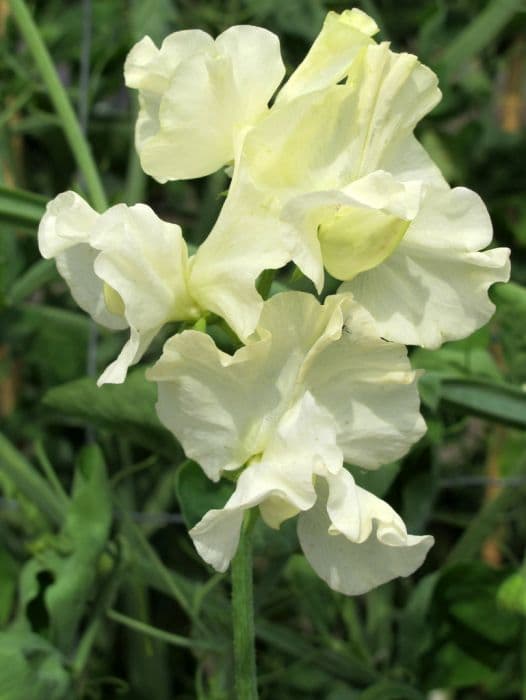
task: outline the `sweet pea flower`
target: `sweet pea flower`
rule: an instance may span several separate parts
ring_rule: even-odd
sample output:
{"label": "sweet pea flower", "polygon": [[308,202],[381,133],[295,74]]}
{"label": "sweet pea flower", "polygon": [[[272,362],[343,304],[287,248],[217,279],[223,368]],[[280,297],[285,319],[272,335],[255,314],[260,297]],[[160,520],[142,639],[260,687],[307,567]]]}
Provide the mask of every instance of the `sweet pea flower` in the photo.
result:
{"label": "sweet pea flower", "polygon": [[[184,30],[170,34],[158,49],[147,35],[132,48],[125,62],[124,72],[126,85],[139,91],[140,109],[135,132],[136,146],[144,171],[160,182],[199,177],[212,173],[235,159],[246,132],[268,114],[269,101],[281,82],[285,73],[278,37],[265,29],[248,25],[230,27],[214,40],[205,32],[198,30]],[[306,57],[281,90],[277,99],[283,101],[337,83],[344,75],[360,48],[373,42],[371,36],[379,30],[373,20],[360,10],[354,9],[338,14],[330,11],[320,33]]]}
{"label": "sweet pea flower", "polygon": [[121,204],[112,207],[103,214],[98,214],[77,194],[70,191],[59,195],[49,203],[39,227],[38,238],[41,254],[46,258],[55,258],[58,271],[67,283],[76,302],[100,324],[111,329],[130,328],[130,337],[116,360],[108,366],[99,379],[98,384],[124,382],[128,367],[140,359],[155,335],[167,321],[199,319],[200,309],[188,291],[188,254],[180,227],[160,220],[148,206],[139,203],[131,207]]}
{"label": "sweet pea flower", "polygon": [[281,227],[283,241],[295,238],[293,260],[321,291],[325,269],[335,278],[344,282],[341,291],[350,291],[374,317],[381,337],[407,344],[437,347],[443,342],[467,336],[487,321],[495,308],[486,295],[489,285],[509,278],[509,249],[501,248],[479,252],[491,243],[492,233],[490,220],[483,202],[474,192],[462,187],[451,189],[412,132],[418,122],[441,98],[436,76],[412,55],[393,53],[386,43],[362,47],[349,66],[346,82],[276,103],[269,114],[246,135],[237,166],[237,178],[228,196],[236,197],[235,185],[243,187],[243,205],[248,212],[258,205]]}
{"label": "sweet pea flower", "polygon": [[[224,207],[229,223],[227,241],[219,229],[190,257],[179,225],[160,220],[150,207],[140,203],[130,207],[120,203],[99,215],[75,192],[64,192],[49,202],[38,232],[40,252],[46,258],[55,258],[58,270],[68,285],[76,302],[100,324],[114,330],[130,328],[130,337],[116,360],[108,366],[99,379],[98,384],[123,382],[129,366],[138,362],[161,327],[171,321],[195,321],[210,311],[222,316],[242,340],[255,329],[262,302],[255,288],[255,279],[267,267],[280,267],[290,259],[290,253],[271,235],[262,235],[268,224],[263,216],[238,218],[235,211],[231,212],[233,199]],[[246,240],[246,226],[254,233],[261,232],[256,243]]]}
{"label": "sweet pea flower", "polygon": [[204,176],[215,171],[232,160],[245,128],[256,122],[267,110],[268,102],[284,76],[285,70],[280,54],[279,39],[272,33],[262,28],[247,25],[230,27],[215,40],[201,30],[184,30],[169,35],[158,49],[147,35],[131,49],[126,61],[124,70],[126,85],[139,90],[140,111],[136,127],[136,145],[143,169],[160,182]]}
{"label": "sweet pea flower", "polygon": [[208,335],[189,330],[166,341],[161,359],[147,373],[148,378],[158,383],[158,415],[180,441],[188,457],[199,463],[209,478],[216,481],[225,473],[241,470],[234,493],[222,509],[210,510],[189,533],[200,555],[218,571],[225,571],[237,549],[243,514],[256,506],[266,524],[277,529],[284,520],[298,515],[298,536],[304,553],[316,572],[335,590],[348,594],[362,593],[393,578],[408,575],[420,566],[433,542],[432,537],[409,535],[401,518],[386,503],[356,485],[343,460],[370,470],[404,455],[426,429],[420,414],[415,375],[411,370],[404,347],[378,339],[372,317],[348,295],[329,296],[322,306],[312,295],[288,291],[265,302],[257,330],[232,357],[220,351]]}

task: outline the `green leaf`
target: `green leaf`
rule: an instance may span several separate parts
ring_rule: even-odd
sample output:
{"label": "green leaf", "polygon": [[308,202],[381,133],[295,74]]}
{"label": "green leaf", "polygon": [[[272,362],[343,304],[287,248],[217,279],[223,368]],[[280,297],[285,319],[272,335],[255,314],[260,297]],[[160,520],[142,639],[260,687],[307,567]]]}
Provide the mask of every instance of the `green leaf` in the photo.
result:
{"label": "green leaf", "polygon": [[330,637],[330,629],[336,622],[337,609],[334,603],[334,594],[328,586],[320,579],[302,554],[293,554],[289,558],[284,571],[284,576],[289,584],[292,595],[297,599],[298,604],[304,615],[312,620],[313,627],[322,635],[326,635],[326,639]]}
{"label": "green leaf", "polygon": [[425,684],[430,687],[458,688],[498,682],[498,674],[504,671],[509,655],[509,650],[516,647],[520,640],[521,622],[517,616],[499,606],[497,602],[497,592],[506,574],[477,561],[455,564],[444,569],[434,590],[432,608],[427,617],[428,624],[434,631],[435,647],[428,652],[425,663],[430,671]]}
{"label": "green leaf", "polygon": [[472,520],[449,554],[448,563],[454,563],[459,562],[477,557],[484,542],[508,516],[514,509],[522,507],[526,493],[526,487],[507,488],[502,490],[496,498],[487,502]]}
{"label": "green leaf", "polygon": [[414,688],[403,683],[386,680],[373,685],[359,695],[359,700],[424,700],[425,696]]}
{"label": "green leaf", "polygon": [[408,668],[414,665],[415,661],[428,651],[434,639],[434,631],[429,624],[428,615],[434,593],[439,577],[438,571],[421,579],[413,590],[406,606],[402,613],[400,620],[397,647],[401,664]]}
{"label": "green leaf", "polygon": [[358,661],[347,653],[339,653],[330,649],[311,644],[305,634],[300,634],[288,626],[272,623],[262,618],[256,620],[256,636],[272,647],[297,659],[310,658],[312,664],[330,673],[332,677],[342,678],[361,685],[371,683],[378,680],[379,674],[362,661]]}
{"label": "green leaf", "polygon": [[211,481],[197,464],[191,461],[186,461],[177,470],[175,483],[176,493],[183,517],[188,528],[192,527],[211,509],[221,509],[234,490],[233,483],[223,480],[217,483]]}
{"label": "green leaf", "polygon": [[505,579],[498,590],[497,597],[498,603],[504,608],[509,611],[515,612],[526,616],[526,571],[523,569]]}
{"label": "green leaf", "polygon": [[417,348],[411,354],[411,363],[414,369],[421,369],[438,374],[444,378],[457,378],[471,377],[486,378],[490,380],[500,380],[502,376],[501,372],[489,350],[491,336],[488,328],[484,327],[464,340],[447,343],[438,350],[427,350],[423,348]]}
{"label": "green leaf", "polygon": [[133,0],[130,4],[130,8],[129,12],[131,28],[134,39],[138,41],[145,35],[149,35],[158,46],[169,33],[170,28],[175,22],[178,17],[178,13],[171,0]]}
{"label": "green leaf", "polygon": [[18,309],[17,333],[24,339],[30,339],[25,356],[27,361],[40,372],[42,378],[47,386],[63,382],[72,378],[85,375],[87,349],[90,319],[81,313],[37,304],[23,304]]}
{"label": "green leaf", "polygon": [[0,625],[5,625],[10,618],[15,600],[18,569],[15,559],[10,555],[9,551],[0,544]]}
{"label": "green leaf", "polygon": [[434,603],[441,618],[446,614],[451,621],[468,629],[473,633],[494,645],[506,645],[512,643],[520,631],[519,619],[508,611],[498,607],[496,594],[506,576],[505,572],[496,570],[481,562],[474,561],[455,564],[444,569],[435,590]]}
{"label": "green leaf", "polygon": [[40,196],[27,191],[0,186],[0,222],[13,226],[13,229],[22,229],[35,232],[45,210],[46,198]]}
{"label": "green leaf", "polygon": [[84,378],[48,390],[43,400],[44,405],[62,414],[61,421],[72,422],[83,425],[92,424],[109,430],[141,444],[156,452],[163,452],[175,460],[182,454],[173,436],[160,424],[155,408],[157,390],[155,384],[145,379],[144,370],[140,369],[130,373],[124,384],[97,387],[94,379]]}
{"label": "green leaf", "polygon": [[435,652],[433,660],[433,669],[428,682],[432,687],[445,687],[454,689],[491,683],[495,673],[494,669],[471,655],[469,651],[452,641],[447,642]]}
{"label": "green leaf", "polygon": [[27,498],[54,524],[62,523],[63,515],[59,499],[47,483],[29,461],[0,433],[0,462],[3,474],[8,477],[18,490]]}
{"label": "green leaf", "polygon": [[72,696],[72,689],[69,676],[65,668],[65,662],[61,654],[39,635],[14,630],[0,633],[0,700],[69,700]]}
{"label": "green leaf", "polygon": [[64,524],[58,536],[47,535],[35,544],[35,555],[24,567],[21,574],[18,625],[27,628],[28,622],[35,631],[43,630],[55,645],[65,653],[69,652],[78,633],[80,621],[86,612],[86,604],[93,593],[100,559],[108,539],[112,517],[111,497],[103,458],[98,446],[90,445],[82,450],[77,461],[71,500],[65,515]]}
{"label": "green leaf", "polygon": [[84,448],[80,454],[74,479],[72,498],[61,535],[71,548],[71,555],[62,560],[55,583],[49,587],[46,593],[46,602],[51,620],[52,637],[59,648],[66,650],[70,648],[96,577],[98,562],[108,539],[112,518],[112,509],[111,496],[104,461],[99,449],[95,444]]}
{"label": "green leaf", "polygon": [[520,285],[513,282],[507,282],[509,283],[493,285],[490,290],[490,297],[497,305],[502,304],[510,304],[514,307],[522,312],[526,312],[526,287]]}
{"label": "green leaf", "polygon": [[450,42],[442,55],[439,66],[439,72],[448,77],[454,75],[456,71],[465,66],[467,62],[480,52],[496,38],[504,27],[523,7],[523,0],[491,0],[472,22]]}
{"label": "green leaf", "polygon": [[507,425],[526,428],[526,392],[509,384],[500,384],[474,379],[444,379],[441,384],[440,393],[441,400],[451,405],[461,408],[471,414],[476,415]]}
{"label": "green leaf", "polygon": [[29,268],[11,287],[5,299],[9,305],[16,305],[48,283],[59,278],[56,268],[54,260],[49,260],[41,259]]}

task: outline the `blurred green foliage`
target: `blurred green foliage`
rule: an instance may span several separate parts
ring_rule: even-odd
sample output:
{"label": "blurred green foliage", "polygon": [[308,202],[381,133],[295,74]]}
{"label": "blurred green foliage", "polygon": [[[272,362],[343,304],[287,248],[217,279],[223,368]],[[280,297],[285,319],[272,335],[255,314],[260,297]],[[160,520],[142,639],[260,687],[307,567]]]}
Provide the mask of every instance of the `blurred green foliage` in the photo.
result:
{"label": "blurred green foliage", "polygon": [[[158,422],[154,411],[155,389],[137,369],[123,386],[97,389],[85,372],[91,323],[74,305],[52,263],[40,260],[34,234],[46,200],[64,189],[86,189],[36,67],[11,18],[8,1],[0,0],[0,416],[0,700],[227,699],[233,698],[228,579],[209,572],[194,551],[186,531],[206,509],[224,503],[229,488],[212,486]],[[498,310],[491,324],[466,340],[432,351],[413,351],[414,366],[425,370],[420,388],[429,433],[404,460],[372,475],[350,467],[365,487],[387,498],[401,513],[411,531],[433,533],[437,542],[421,572],[352,600],[335,594],[313,573],[299,553],[293,523],[286,523],[278,533],[256,526],[256,607],[261,700],[447,700],[526,699],[526,508],[526,209],[524,164],[526,160],[526,12],[521,0],[428,0],[424,2],[365,0],[356,4],[374,16],[395,50],[413,51],[439,74],[444,98],[417,133],[453,185],[464,185],[479,192],[490,208],[498,244],[512,247],[513,283],[491,291]],[[258,23],[279,34],[289,71],[300,61],[328,9],[346,10],[348,3],[317,0],[78,0],[32,2],[39,28],[75,108],[88,104],[88,137],[110,201],[148,201],[161,217],[181,223],[188,241],[196,245],[207,235],[221,205],[225,176],[161,186],[142,175],[133,147],[134,99],[123,86],[122,65],[131,45],[147,32],[157,43],[170,31],[198,27],[215,34],[235,23]],[[116,355],[121,338],[99,331],[96,362],[100,368]],[[88,81],[83,87],[80,64],[89,42],[91,58]],[[231,341],[219,328],[210,330],[227,351]],[[146,358],[146,363],[160,351],[161,337]]]}

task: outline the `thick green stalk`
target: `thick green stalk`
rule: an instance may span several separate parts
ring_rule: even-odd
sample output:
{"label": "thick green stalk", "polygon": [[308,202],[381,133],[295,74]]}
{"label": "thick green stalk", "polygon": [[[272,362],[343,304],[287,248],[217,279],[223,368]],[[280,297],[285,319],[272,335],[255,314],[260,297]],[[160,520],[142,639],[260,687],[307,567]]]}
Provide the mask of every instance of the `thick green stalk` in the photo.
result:
{"label": "thick green stalk", "polygon": [[253,598],[252,550],[251,539],[251,514],[247,513],[244,523],[237,552],[232,562],[231,578],[232,582],[232,615],[236,694],[238,700],[257,700],[258,696],[257,685],[255,651],[255,634]]}
{"label": "thick green stalk", "polygon": [[65,89],[60,80],[47,49],[31,14],[23,0],[10,0],[10,6],[11,12],[28,47],[31,52],[45,84],[50,98],[62,123],[63,129],[79,168],[84,178],[93,206],[101,212],[107,208],[107,201],[98,171],[89,146],[83,134]]}

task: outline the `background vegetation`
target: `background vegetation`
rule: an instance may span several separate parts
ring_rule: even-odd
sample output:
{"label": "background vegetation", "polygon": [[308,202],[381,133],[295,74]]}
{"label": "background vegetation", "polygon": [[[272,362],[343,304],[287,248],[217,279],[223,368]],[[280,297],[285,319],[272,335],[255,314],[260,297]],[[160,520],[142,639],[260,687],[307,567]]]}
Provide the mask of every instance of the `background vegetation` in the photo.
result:
{"label": "background vegetation", "polygon": [[[0,700],[227,699],[233,698],[228,576],[214,575],[195,554],[186,531],[211,505],[224,502],[226,490],[210,485],[157,420],[154,410],[155,386],[146,383],[141,369],[134,370],[124,386],[95,389],[93,374],[115,356],[123,338],[95,329],[73,302],[52,263],[39,259],[35,232],[46,201],[67,188],[86,189],[33,58],[11,17],[9,1],[0,0],[0,416]],[[526,277],[525,120],[526,15],[520,0],[437,0],[413,1],[365,0],[356,4],[374,16],[395,50],[413,51],[439,74],[445,98],[419,128],[419,135],[452,184],[464,184],[480,193],[491,211],[498,244],[512,246],[513,283],[491,291],[499,309],[490,325],[465,341],[448,344],[438,351],[412,351],[414,366],[427,369],[420,388],[429,432],[404,461],[356,478],[399,510],[412,533],[432,533],[437,541],[423,568],[408,580],[397,581],[356,599],[332,593],[300,556],[293,523],[274,533],[261,527],[256,530],[256,590],[258,658],[261,700],[433,700],[526,699],[526,393]],[[348,3],[317,0],[85,0],[32,2],[36,21],[88,136],[110,203],[147,201],[161,217],[180,222],[189,241],[198,244],[209,231],[220,206],[226,176],[161,186],[141,173],[133,148],[134,97],[123,86],[122,67],[128,49],[147,32],[158,42],[170,31],[199,27],[216,35],[233,23],[257,23],[279,33],[289,69],[301,59],[328,9],[344,10]],[[159,355],[161,338],[144,361]],[[228,340],[217,331],[217,340],[228,349]],[[289,269],[279,279],[289,285]]]}

